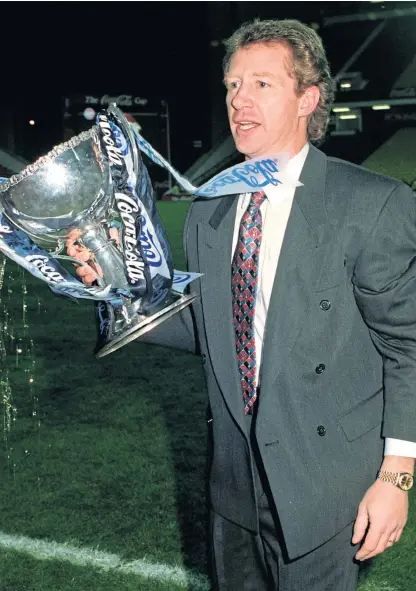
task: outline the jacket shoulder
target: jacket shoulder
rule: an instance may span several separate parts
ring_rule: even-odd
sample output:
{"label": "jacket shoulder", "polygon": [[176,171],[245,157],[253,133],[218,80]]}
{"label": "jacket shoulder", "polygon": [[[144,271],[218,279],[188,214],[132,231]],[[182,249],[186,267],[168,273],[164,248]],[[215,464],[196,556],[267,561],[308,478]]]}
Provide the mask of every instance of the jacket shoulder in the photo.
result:
{"label": "jacket shoulder", "polygon": [[195,197],[188,210],[185,222],[184,229],[186,234],[188,230],[197,224],[200,223],[208,222],[218,206],[223,197],[211,198]]}
{"label": "jacket shoulder", "polygon": [[218,205],[221,198],[216,198],[208,199],[200,197],[195,197],[195,198],[190,205],[184,222],[183,239],[183,246],[186,261],[189,262],[189,245],[192,245],[196,243],[196,231],[197,225],[204,222],[208,222]]}
{"label": "jacket shoulder", "polygon": [[338,178],[342,177],[344,182],[351,183],[352,187],[357,187],[360,189],[371,187],[373,191],[386,191],[390,192],[400,185],[407,186],[401,181],[392,177],[382,174],[364,167],[364,166],[355,164],[348,161],[329,156],[327,158],[327,175],[331,177]]}

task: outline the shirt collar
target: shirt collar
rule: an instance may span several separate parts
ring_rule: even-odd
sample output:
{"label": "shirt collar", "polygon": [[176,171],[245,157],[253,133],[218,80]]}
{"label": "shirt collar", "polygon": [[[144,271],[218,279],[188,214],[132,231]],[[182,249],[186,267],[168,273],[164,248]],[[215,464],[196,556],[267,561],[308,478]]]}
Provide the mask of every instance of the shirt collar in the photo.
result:
{"label": "shirt collar", "polygon": [[[288,162],[286,170],[288,176],[294,181],[298,181],[309,151],[309,143],[306,143],[304,147],[293,157]],[[286,188],[271,185],[264,188],[267,199],[273,206],[290,197],[294,197],[294,191],[293,187]]]}

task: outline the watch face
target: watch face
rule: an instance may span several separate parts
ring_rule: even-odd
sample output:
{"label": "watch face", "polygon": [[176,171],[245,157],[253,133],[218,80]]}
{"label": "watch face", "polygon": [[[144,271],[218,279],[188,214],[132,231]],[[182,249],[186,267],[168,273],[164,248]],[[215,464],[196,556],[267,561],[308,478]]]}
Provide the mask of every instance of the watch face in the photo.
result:
{"label": "watch face", "polygon": [[399,479],[398,483],[401,489],[406,491],[411,489],[413,485],[413,476],[409,474],[402,474]]}

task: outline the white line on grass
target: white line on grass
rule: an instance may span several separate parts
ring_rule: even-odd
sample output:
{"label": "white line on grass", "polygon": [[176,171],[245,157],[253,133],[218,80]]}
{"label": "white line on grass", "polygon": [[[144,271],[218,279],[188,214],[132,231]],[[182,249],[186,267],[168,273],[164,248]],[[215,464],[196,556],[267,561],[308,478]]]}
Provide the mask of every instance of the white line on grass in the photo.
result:
{"label": "white line on grass", "polygon": [[89,566],[108,571],[114,570],[125,574],[138,575],[152,580],[174,584],[181,587],[189,588],[196,591],[208,591],[210,587],[207,578],[184,568],[171,566],[163,563],[153,563],[145,559],[140,559],[128,562],[116,555],[89,548],[80,548],[66,544],[62,544],[52,541],[48,541],[20,536],[11,535],[0,532],[0,547],[26,553],[37,559],[45,559],[64,560],[79,566]]}

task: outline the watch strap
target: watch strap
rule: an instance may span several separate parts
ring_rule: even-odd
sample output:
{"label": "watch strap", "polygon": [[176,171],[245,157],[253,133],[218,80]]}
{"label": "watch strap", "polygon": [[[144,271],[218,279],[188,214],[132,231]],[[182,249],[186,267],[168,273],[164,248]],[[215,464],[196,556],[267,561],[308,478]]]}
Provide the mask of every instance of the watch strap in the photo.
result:
{"label": "watch strap", "polygon": [[409,473],[405,472],[391,472],[383,470],[379,470],[378,477],[381,481],[388,482],[392,484],[402,490],[407,491],[411,489],[413,485],[413,475]]}
{"label": "watch strap", "polygon": [[391,472],[383,470],[380,470],[378,474],[378,478],[385,482],[389,482],[394,485],[397,486],[397,485],[399,481],[400,473],[398,472]]}

